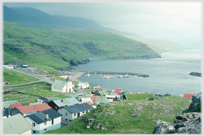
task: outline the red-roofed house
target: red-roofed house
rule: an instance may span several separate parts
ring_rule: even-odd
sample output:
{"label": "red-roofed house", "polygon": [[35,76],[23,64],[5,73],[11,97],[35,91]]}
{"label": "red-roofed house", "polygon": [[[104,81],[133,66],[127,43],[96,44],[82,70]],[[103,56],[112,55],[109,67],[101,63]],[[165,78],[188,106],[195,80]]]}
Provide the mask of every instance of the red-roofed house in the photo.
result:
{"label": "red-roofed house", "polygon": [[11,104],[12,109],[13,108],[17,107],[21,107],[23,105],[20,103],[14,103],[16,104]]}
{"label": "red-roofed house", "polygon": [[122,91],[122,89],[116,89],[115,88],[114,93],[121,93]]}
{"label": "red-roofed house", "polygon": [[38,111],[42,111],[47,110],[52,108],[46,103],[40,103],[42,104],[30,105],[26,106],[16,107],[15,108],[11,110],[11,115],[14,115],[20,113],[24,116],[26,116],[37,112]]}
{"label": "red-roofed house", "polygon": [[192,98],[194,94],[184,94],[184,97],[187,98]]}
{"label": "red-roofed house", "polygon": [[[95,99],[96,97],[101,97],[101,95],[98,95],[98,96],[91,96],[91,97],[89,97],[89,98],[91,98],[93,104],[95,102]],[[87,98],[88,98],[88,97]]]}

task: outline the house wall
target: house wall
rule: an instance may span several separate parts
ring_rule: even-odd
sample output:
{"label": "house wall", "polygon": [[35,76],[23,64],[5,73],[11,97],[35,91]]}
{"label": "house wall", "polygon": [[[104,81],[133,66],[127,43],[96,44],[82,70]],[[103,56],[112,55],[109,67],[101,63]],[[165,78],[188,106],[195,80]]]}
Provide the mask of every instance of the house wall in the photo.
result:
{"label": "house wall", "polygon": [[[52,124],[52,120],[48,121],[47,120],[47,124],[44,124],[44,122],[40,124],[38,124],[34,121],[28,117],[24,118],[32,125],[32,133],[33,135],[35,130],[35,134],[41,134],[49,130],[53,130],[56,129],[61,128],[61,117],[55,118],[54,120],[54,124]],[[35,123],[35,126],[33,126],[33,123]]]}
{"label": "house wall", "polygon": [[[77,117],[78,113],[71,113],[67,110],[64,108],[62,109],[61,109],[58,111],[61,115],[62,113],[61,123],[66,124],[70,123],[71,121],[77,118],[79,117]],[[80,113],[80,117],[85,114],[86,114],[86,111],[83,112],[85,113],[81,112]],[[87,113],[90,111],[89,109]],[[66,114],[67,112],[67,116]]]}
{"label": "house wall", "polygon": [[52,86],[51,90],[57,92],[63,92],[63,87],[55,86],[52,85]]}
{"label": "house wall", "polygon": [[32,134],[32,130],[30,129],[22,133],[20,134],[22,135],[31,135]]}

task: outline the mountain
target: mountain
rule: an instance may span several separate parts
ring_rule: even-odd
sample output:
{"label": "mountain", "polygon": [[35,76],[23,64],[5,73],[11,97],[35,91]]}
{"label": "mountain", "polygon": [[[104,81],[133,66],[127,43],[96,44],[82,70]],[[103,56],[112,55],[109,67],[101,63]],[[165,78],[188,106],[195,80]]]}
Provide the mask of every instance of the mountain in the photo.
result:
{"label": "mountain", "polygon": [[145,37],[134,35],[130,36],[132,35],[123,35],[123,36],[134,40],[139,41],[146,44],[149,47],[154,51],[158,53],[160,53],[170,51],[178,51],[183,49],[183,47],[179,45],[172,42],[160,39],[147,38]]}
{"label": "mountain", "polygon": [[160,56],[151,49],[144,44],[140,42],[135,41],[122,36],[108,32],[99,30],[75,30],[61,29],[39,28],[32,28],[23,26],[19,24],[8,22],[4,22],[4,62],[10,61],[14,61],[23,62],[27,64],[41,68],[47,71],[55,71],[56,69],[61,70],[65,68],[70,68],[71,65],[76,65],[80,63],[87,63],[87,58],[102,57],[119,59],[140,58],[156,58]]}
{"label": "mountain", "polygon": [[81,30],[94,29],[112,32],[118,34],[127,34],[129,35],[130,33],[123,32],[116,30],[104,27],[92,20],[78,17],[58,16],[56,16],[50,15],[44,12],[37,9],[32,8],[28,7],[8,7],[4,6],[4,11],[3,13],[4,17],[4,21],[13,22],[18,23],[24,26],[30,27],[41,28],[46,28],[65,29],[76,29]]}

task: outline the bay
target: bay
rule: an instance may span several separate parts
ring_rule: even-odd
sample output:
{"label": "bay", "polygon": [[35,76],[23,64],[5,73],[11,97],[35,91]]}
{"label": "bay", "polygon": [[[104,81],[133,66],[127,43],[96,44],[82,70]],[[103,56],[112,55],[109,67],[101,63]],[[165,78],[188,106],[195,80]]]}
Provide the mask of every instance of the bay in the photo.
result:
{"label": "bay", "polygon": [[201,92],[201,77],[191,76],[188,74],[191,72],[201,72],[201,50],[186,50],[184,51],[170,52],[162,53],[161,58],[151,59],[122,60],[110,60],[100,59],[92,60],[89,63],[77,66],[75,70],[78,71],[99,71],[122,72],[132,72],[142,74],[147,74],[151,77],[146,78],[140,77],[118,78],[102,79],[98,77],[103,75],[97,74],[92,74],[88,77],[84,76],[78,79],[85,82],[89,82],[90,86],[95,86],[101,84],[103,88],[110,89],[112,90],[117,88],[130,91],[133,93],[143,92],[159,94],[164,94],[168,93],[174,95],[184,95],[185,93],[192,94],[196,94]]}

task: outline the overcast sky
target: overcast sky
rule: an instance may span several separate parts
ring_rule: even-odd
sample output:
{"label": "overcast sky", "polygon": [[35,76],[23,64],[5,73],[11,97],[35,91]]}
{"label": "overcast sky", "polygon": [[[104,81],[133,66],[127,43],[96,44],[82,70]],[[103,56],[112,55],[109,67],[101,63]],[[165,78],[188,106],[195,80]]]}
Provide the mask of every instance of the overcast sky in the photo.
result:
{"label": "overcast sky", "polygon": [[162,2],[132,2],[97,2],[96,3],[90,2],[81,2],[75,3],[71,2],[61,3],[3,3],[4,5],[9,6],[18,6],[31,7],[36,8],[45,12],[52,15],[57,15],[70,16],[81,17],[94,20],[102,26],[107,27],[126,32],[132,33],[146,37],[168,40],[182,45],[188,44],[193,44],[201,41],[201,10],[202,3],[198,1]]}

